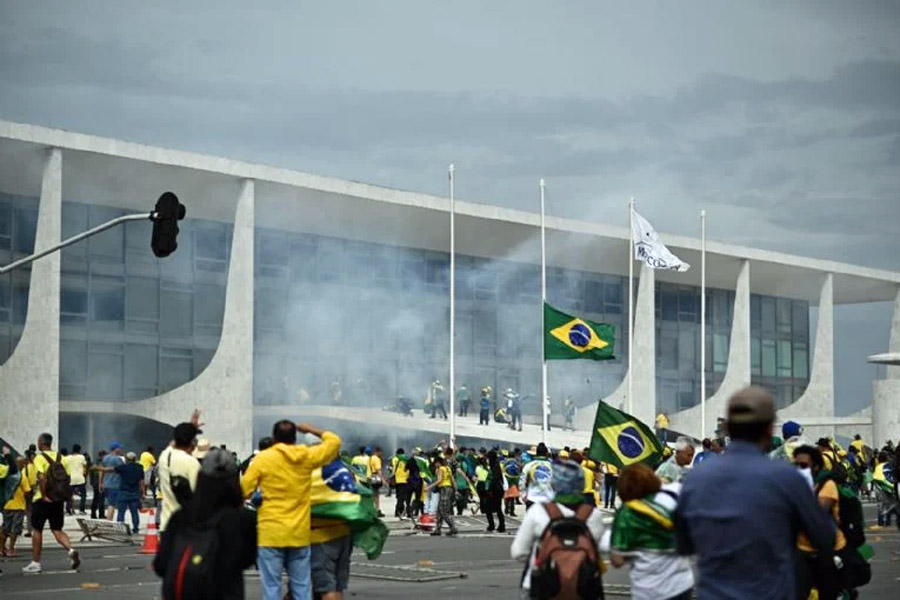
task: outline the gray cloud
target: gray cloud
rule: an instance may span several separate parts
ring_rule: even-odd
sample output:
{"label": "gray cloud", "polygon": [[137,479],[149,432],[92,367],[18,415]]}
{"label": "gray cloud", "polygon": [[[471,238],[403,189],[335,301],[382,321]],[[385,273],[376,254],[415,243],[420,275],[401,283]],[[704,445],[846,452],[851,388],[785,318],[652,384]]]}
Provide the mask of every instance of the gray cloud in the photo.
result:
{"label": "gray cloud", "polygon": [[[399,1],[376,8],[367,3],[247,7],[226,2],[170,7],[0,2],[0,117],[278,165],[406,189],[444,194],[447,163],[458,164],[458,197],[535,211],[536,179],[548,178],[550,213],[625,225],[625,199],[632,194],[661,231],[695,236],[698,209],[709,208],[711,238],[891,269],[900,269],[900,9],[896,2],[768,3],[764,6],[702,2],[648,5],[612,15],[591,1],[562,6],[526,2],[498,2],[487,12],[481,4],[462,0],[453,9]],[[868,376],[851,375],[859,394],[868,394]]]}

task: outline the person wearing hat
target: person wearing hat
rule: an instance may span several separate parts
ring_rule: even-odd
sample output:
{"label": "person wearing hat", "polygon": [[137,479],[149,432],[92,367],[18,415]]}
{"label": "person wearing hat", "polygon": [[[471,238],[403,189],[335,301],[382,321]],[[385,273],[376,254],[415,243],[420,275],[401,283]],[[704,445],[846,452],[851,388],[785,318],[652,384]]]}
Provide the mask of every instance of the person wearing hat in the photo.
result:
{"label": "person wearing hat", "polygon": [[192,454],[195,459],[201,462],[203,461],[210,449],[211,445],[208,439],[204,438],[199,438],[197,441],[196,446]]}
{"label": "person wearing hat", "polygon": [[553,504],[563,518],[582,517],[598,547],[603,536],[603,516],[600,510],[585,504],[583,490],[585,482],[583,468],[576,462],[565,460],[552,464],[552,487],[555,493],[550,502],[533,504],[527,510],[521,524],[518,528],[510,550],[511,556],[514,560],[527,561],[521,584],[522,589],[529,593],[531,588],[531,573],[537,548],[544,533],[551,521],[551,517],[546,504]]}
{"label": "person wearing hat", "polygon": [[781,428],[782,436],[782,444],[774,448],[769,455],[771,459],[793,462],[793,458],[794,450],[804,445],[808,445],[808,442],[804,440],[802,436],[804,429],[799,423],[790,420],[783,423]]}
{"label": "person wearing hat", "polygon": [[795,533],[804,532],[813,549],[822,553],[831,552],[835,539],[835,527],[828,514],[819,506],[805,481],[795,468],[783,462],[769,460],[765,452],[771,442],[776,414],[772,396],[765,388],[747,387],[735,393],[728,401],[726,427],[731,439],[728,451],[716,460],[707,462],[685,479],[675,515],[675,527],[678,550],[681,555],[697,555],[698,581],[698,598],[765,598],[775,600],[795,600]]}
{"label": "person wearing hat", "polygon": [[257,552],[257,533],[255,519],[252,512],[243,507],[241,490],[237,465],[229,452],[214,447],[206,455],[196,477],[196,490],[191,499],[168,520],[166,531],[161,534],[159,549],[153,561],[153,568],[156,574],[164,579],[162,596],[166,598],[185,597],[198,597],[195,590],[180,590],[166,589],[166,581],[178,580],[170,574],[178,569],[182,555],[178,554],[180,534],[213,526],[220,542],[216,548],[216,557],[211,561],[214,571],[211,578],[211,589],[204,589],[203,597],[218,600],[237,600],[245,598],[243,571],[255,564]]}
{"label": "person wearing hat", "polygon": [[137,534],[139,529],[139,510],[141,506],[141,500],[146,492],[143,468],[137,461],[137,455],[133,452],[128,452],[125,457],[125,463],[121,463],[111,468],[103,467],[104,476],[111,471],[120,478],[116,496],[117,521],[123,524],[126,511],[130,511],[132,519],[132,534]]}
{"label": "person wearing hat", "polygon": [[160,455],[157,468],[159,488],[162,495],[159,530],[165,531],[169,518],[188,501],[196,487],[200,464],[192,455],[196,447],[196,436],[202,432],[199,428],[199,412],[195,411],[190,422],[179,423],[173,430],[173,441]]}
{"label": "person wearing hat", "polygon": [[481,389],[480,402],[479,406],[480,410],[479,415],[479,425],[489,425],[490,420],[491,402],[491,389],[488,385]]}
{"label": "person wearing hat", "polygon": [[110,445],[109,451],[101,463],[100,478],[100,489],[104,493],[107,505],[107,520],[113,520],[118,506],[118,497],[120,482],[120,477],[115,468],[125,463],[121,455],[122,447],[119,442],[113,441]]}

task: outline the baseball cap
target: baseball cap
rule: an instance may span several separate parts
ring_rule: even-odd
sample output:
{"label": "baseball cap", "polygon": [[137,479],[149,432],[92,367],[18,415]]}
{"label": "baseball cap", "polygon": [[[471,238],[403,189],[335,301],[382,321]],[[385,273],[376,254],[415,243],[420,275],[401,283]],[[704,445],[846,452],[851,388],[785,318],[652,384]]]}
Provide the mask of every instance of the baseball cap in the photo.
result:
{"label": "baseball cap", "polygon": [[738,391],[729,399],[727,413],[729,423],[739,424],[762,423],[769,423],[774,421],[776,414],[772,396],[766,389],[758,386],[749,386]]}
{"label": "baseball cap", "polygon": [[133,461],[137,459],[137,457],[135,453],[130,451],[126,453],[126,459],[130,461]]}
{"label": "baseball cap", "polygon": [[785,439],[798,436],[803,433],[803,427],[798,423],[794,421],[788,421],[782,424],[782,434]]}
{"label": "baseball cap", "polygon": [[122,448],[122,446],[119,442],[115,441],[112,441],[110,445],[110,451],[111,451]]}

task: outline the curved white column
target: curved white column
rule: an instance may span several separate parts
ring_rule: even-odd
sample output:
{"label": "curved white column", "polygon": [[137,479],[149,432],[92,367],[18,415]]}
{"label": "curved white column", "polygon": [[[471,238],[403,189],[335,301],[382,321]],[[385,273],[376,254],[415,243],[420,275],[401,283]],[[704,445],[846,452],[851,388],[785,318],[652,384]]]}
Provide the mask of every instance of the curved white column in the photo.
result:
{"label": "curved white column", "polygon": [[[900,430],[900,366],[886,366],[886,378],[873,382],[873,401],[872,405],[873,435],[872,445],[881,447],[889,438],[897,444],[897,437]],[[889,352],[900,352],[900,289],[898,289],[894,302],[889,344]]]}
{"label": "curved white column", "polygon": [[253,313],[254,291],[254,181],[245,180],[237,203],[227,281],[222,333],[217,349],[207,368],[194,379],[158,397],[123,404],[125,411],[166,423],[187,420],[193,408],[200,408],[204,425],[204,435],[215,445],[225,444],[241,456],[249,454],[252,444]]}
{"label": "curved white column", "polygon": [[696,436],[700,439],[711,436],[714,432],[717,424],[717,418],[725,416],[728,399],[737,391],[751,383],[751,358],[750,354],[751,340],[750,309],[750,260],[743,260],[738,275],[736,284],[728,362],[725,376],[717,391],[705,402],[706,420],[706,431],[701,431],[701,404],[671,416],[670,423],[673,430]]}
{"label": "curved white column", "polygon": [[[812,365],[809,383],[805,392],[797,401],[778,411],[778,421],[782,422],[791,419],[797,420],[802,426],[804,417],[817,418],[834,417],[833,303],[833,277],[831,273],[825,276],[821,289],[818,310],[818,322],[816,332],[816,342],[813,350]],[[834,426],[806,427],[805,437],[813,439],[824,436],[834,435]]]}
{"label": "curved white column", "polygon": [[[655,278],[653,269],[642,263],[639,276],[638,290],[635,302],[634,345],[632,354],[635,368],[633,385],[634,401],[634,416],[652,428],[655,421],[656,401],[656,361],[655,298]],[[602,400],[620,410],[628,411],[628,371],[633,365],[628,365],[624,378],[616,390]],[[576,428],[592,429],[598,403],[593,403],[578,410],[575,421]]]}
{"label": "curved white column", "polygon": [[[0,368],[0,430],[5,438],[19,450],[36,441],[40,433],[49,432],[58,440],[59,408],[60,263],[61,255],[57,252],[32,263],[27,313],[22,336],[12,355]],[[34,251],[39,251],[60,241],[61,230],[62,160],[61,151],[55,147],[49,151],[44,164]]]}

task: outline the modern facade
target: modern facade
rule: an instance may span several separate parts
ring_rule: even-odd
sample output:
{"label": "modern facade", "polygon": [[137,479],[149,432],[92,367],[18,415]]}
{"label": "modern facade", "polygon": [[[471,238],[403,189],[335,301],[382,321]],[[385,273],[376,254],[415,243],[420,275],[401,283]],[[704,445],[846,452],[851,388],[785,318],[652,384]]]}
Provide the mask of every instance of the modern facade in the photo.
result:
{"label": "modern facade", "polygon": [[[62,443],[103,444],[110,431],[141,437],[148,426],[183,420],[194,405],[204,410],[210,436],[242,451],[250,448],[254,432],[276,415],[301,412],[351,424],[441,431],[437,422],[396,420],[381,408],[403,395],[421,401],[433,379],[448,380],[449,328],[448,202],[444,199],[228,160],[0,121],[0,265],[122,214],[148,211],[161,191],[174,190],[189,209],[174,255],[157,260],[149,249],[150,222],[130,222],[0,278],[0,430],[14,443],[25,444],[43,430],[60,431]],[[710,433],[729,393],[750,381],[770,388],[784,414],[823,428],[871,426],[871,416],[834,418],[831,318],[833,304],[900,300],[900,274],[709,242],[706,345],[707,432],[700,432],[700,273],[657,273],[639,268],[635,315],[635,415],[649,421],[658,411],[668,411],[678,429],[697,435]],[[540,280],[538,215],[457,201],[456,383],[466,383],[474,399],[482,386],[520,391],[534,423],[540,412]],[[579,406],[580,433],[566,435],[571,445],[585,439],[598,397],[625,406],[624,387],[628,367],[627,230],[548,217],[548,301],[562,310],[617,326],[615,361],[563,361],[550,364],[551,423],[561,424],[563,398],[572,397]],[[669,247],[697,265],[699,240],[665,237]],[[896,420],[900,400],[885,392],[881,412]],[[811,347],[809,307],[819,308],[816,348]],[[497,436],[462,423],[460,435]],[[33,415],[26,427],[17,415],[27,410]]]}

